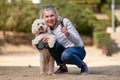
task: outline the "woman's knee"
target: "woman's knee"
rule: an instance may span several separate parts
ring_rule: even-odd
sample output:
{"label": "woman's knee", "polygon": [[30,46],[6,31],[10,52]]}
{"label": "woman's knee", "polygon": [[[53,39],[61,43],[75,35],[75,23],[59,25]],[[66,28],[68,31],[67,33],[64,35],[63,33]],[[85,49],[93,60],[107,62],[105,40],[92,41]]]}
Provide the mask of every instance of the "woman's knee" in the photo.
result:
{"label": "woman's knee", "polygon": [[66,52],[63,52],[61,56],[61,60],[64,62],[69,61],[71,58],[71,54]]}

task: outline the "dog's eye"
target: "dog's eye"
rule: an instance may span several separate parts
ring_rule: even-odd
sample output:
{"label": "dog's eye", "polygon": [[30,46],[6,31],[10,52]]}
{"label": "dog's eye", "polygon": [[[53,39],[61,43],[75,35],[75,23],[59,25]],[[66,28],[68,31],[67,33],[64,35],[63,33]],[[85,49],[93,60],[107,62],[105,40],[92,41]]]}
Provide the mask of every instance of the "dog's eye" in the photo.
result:
{"label": "dog's eye", "polygon": [[36,24],[39,25],[39,24],[40,23]]}
{"label": "dog's eye", "polygon": [[41,24],[44,25],[44,23]]}

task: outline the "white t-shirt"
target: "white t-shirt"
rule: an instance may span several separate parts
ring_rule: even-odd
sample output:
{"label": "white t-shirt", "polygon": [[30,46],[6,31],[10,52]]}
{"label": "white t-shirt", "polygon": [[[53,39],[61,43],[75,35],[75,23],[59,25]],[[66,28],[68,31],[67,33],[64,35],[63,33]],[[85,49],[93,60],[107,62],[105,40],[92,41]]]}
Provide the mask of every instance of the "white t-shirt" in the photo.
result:
{"label": "white t-shirt", "polygon": [[84,45],[79,34],[72,24],[70,20],[66,18],[63,19],[63,24],[66,25],[67,23],[67,27],[68,31],[70,34],[71,35],[67,36],[62,32],[61,31],[62,25],[60,24],[55,27],[53,31],[52,29],[52,33],[56,36],[57,41],[62,44],[65,48],[72,47],[77,46],[75,47],[79,46],[83,47]]}

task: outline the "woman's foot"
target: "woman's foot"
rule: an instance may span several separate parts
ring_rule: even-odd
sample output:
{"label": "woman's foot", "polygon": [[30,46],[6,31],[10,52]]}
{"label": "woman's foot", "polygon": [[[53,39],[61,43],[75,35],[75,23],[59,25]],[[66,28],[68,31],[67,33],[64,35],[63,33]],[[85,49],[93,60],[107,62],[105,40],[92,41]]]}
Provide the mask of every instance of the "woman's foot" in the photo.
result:
{"label": "woman's foot", "polygon": [[86,64],[86,63],[83,62],[83,66],[81,68],[81,74],[88,74],[89,72],[88,68]]}
{"label": "woman's foot", "polygon": [[68,70],[66,66],[60,66],[56,72],[54,72],[54,74],[58,74],[68,72]]}

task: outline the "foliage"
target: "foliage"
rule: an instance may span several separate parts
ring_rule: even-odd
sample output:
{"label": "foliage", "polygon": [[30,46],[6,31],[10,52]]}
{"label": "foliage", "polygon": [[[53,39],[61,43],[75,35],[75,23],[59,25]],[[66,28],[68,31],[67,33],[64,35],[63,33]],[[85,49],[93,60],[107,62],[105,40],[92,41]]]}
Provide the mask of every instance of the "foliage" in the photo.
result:
{"label": "foliage", "polygon": [[94,20],[94,24],[95,28],[94,26],[94,32],[102,31],[106,31],[106,30],[109,25],[111,25],[111,24],[110,20],[96,20],[95,22]]}
{"label": "foliage", "polygon": [[4,29],[5,28],[1,26],[5,24],[4,23],[6,20],[7,15],[6,14],[7,8],[6,1],[5,0],[3,1],[4,0],[0,1],[0,16],[1,14],[0,19],[0,29]]}
{"label": "foliage", "polygon": [[94,43],[98,48],[109,47],[110,43],[110,35],[108,33],[104,32],[94,32],[94,36],[93,34],[94,38]]}
{"label": "foliage", "polygon": [[120,4],[120,0],[115,0],[116,5],[117,4]]}
{"label": "foliage", "polygon": [[0,24],[2,25],[0,25],[1,29],[5,28],[4,29],[8,30],[22,32],[20,31],[25,32],[30,32],[31,30],[31,25],[32,21],[38,16],[35,14],[38,14],[38,11],[36,11],[38,7],[34,5],[29,1],[23,0],[19,1],[13,0],[12,1],[11,3],[7,3],[6,1],[2,1],[2,3],[0,5],[1,10],[0,11],[1,15],[0,19],[1,18]]}
{"label": "foliage", "polygon": [[89,4],[100,3],[100,0],[70,0],[70,1],[81,4]]}
{"label": "foliage", "polygon": [[[116,4],[120,4],[120,0],[114,0]],[[111,4],[112,2],[112,0],[107,0],[107,3]]]}

